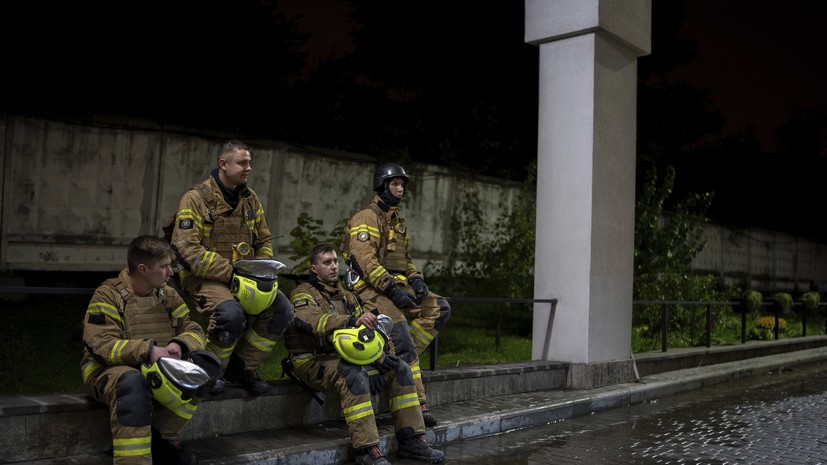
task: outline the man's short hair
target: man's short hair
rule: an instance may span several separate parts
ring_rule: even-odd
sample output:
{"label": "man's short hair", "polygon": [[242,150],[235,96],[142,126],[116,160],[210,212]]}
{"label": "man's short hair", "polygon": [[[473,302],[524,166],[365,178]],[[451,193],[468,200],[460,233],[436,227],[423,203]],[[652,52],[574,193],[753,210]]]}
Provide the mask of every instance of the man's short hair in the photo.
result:
{"label": "man's short hair", "polygon": [[234,153],[239,150],[245,150],[251,152],[250,148],[245,144],[237,140],[228,140],[221,144],[218,149],[216,155],[217,155],[217,159],[221,159],[230,154]]}
{"label": "man's short hair", "polygon": [[329,243],[321,243],[312,249],[309,256],[310,264],[316,264],[318,257],[322,254],[331,252],[335,252],[335,249],[333,245]]}
{"label": "man's short hair", "polygon": [[128,247],[127,254],[127,262],[129,271],[133,272],[137,270],[138,265],[142,263],[151,267],[161,260],[172,257],[172,251],[170,246],[163,238],[149,235],[145,235],[134,238]]}

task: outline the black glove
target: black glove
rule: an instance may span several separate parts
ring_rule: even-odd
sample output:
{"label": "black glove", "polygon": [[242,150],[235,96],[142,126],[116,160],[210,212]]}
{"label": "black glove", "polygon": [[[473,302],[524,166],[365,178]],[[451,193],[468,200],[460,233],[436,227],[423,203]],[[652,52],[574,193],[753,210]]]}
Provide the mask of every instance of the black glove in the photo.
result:
{"label": "black glove", "polygon": [[429,292],[429,290],[427,286],[421,278],[413,278],[408,281],[415,292],[415,298],[414,300],[417,305],[421,305],[424,300],[427,296]]}
{"label": "black glove", "polygon": [[368,380],[371,394],[376,395],[380,393],[384,390],[386,383],[384,376],[379,372],[377,368],[370,367],[366,367],[366,371],[368,376]]}
{"label": "black glove", "polygon": [[395,355],[389,354],[385,354],[385,356],[378,362],[373,365],[382,373],[386,373],[389,371],[396,371],[401,360]]}
{"label": "black glove", "polygon": [[392,283],[385,291],[388,298],[393,301],[394,305],[399,309],[403,309],[416,307],[416,305],[413,301],[410,295],[406,292],[397,287],[395,283]]}

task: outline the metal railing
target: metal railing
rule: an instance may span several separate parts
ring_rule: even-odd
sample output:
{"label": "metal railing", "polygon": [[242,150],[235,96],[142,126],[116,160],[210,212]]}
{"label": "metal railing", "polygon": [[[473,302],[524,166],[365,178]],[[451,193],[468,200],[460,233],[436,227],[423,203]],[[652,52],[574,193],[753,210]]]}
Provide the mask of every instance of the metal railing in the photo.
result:
{"label": "metal railing", "polygon": [[[544,345],[544,354],[549,352],[550,338],[558,300],[557,298],[543,299],[494,298],[462,297],[444,297],[448,302],[465,303],[520,303],[531,304],[538,303],[549,304],[549,311],[550,311]],[[430,346],[430,352],[429,370],[433,371],[436,370],[438,359],[438,334],[433,340]]]}
{"label": "metal railing", "polygon": [[[738,301],[633,301],[633,306],[641,306],[646,305],[653,306],[657,305],[661,306],[661,340],[662,352],[667,352],[668,340],[669,307],[674,306],[705,307],[705,344],[707,348],[711,347],[711,310],[712,306],[731,307],[733,312],[741,313],[741,344],[746,343],[747,311],[738,310],[742,303]],[[774,300],[763,301],[761,307],[772,307],[775,320],[774,325],[774,339],[779,340],[779,323],[780,313]],[[806,337],[807,309],[803,307],[803,302],[793,302],[793,307],[802,306],[802,337]],[[827,333],[827,317],[825,317],[825,333]],[[821,303],[817,307],[825,307],[827,303]]]}
{"label": "metal railing", "polygon": [[[465,303],[519,303],[532,304],[536,303],[549,304],[550,311],[546,336],[543,353],[548,353],[550,341],[550,337],[557,305],[558,299],[554,298],[548,299],[527,299],[460,297],[444,297],[448,302]],[[95,292],[95,288],[40,287],[18,286],[0,286],[0,295],[5,294],[38,294],[61,295],[81,295],[85,294],[90,295]],[[430,345],[430,354],[429,369],[432,371],[436,369],[438,362],[438,349],[439,343],[437,335]]]}

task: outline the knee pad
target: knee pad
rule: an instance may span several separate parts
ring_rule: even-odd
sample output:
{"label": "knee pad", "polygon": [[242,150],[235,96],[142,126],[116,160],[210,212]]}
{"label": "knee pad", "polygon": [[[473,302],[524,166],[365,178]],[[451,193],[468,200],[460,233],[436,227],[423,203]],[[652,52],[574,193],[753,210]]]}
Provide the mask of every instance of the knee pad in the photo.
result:
{"label": "knee pad", "polygon": [[116,416],[120,424],[124,426],[133,427],[146,426],[151,424],[152,407],[152,396],[149,385],[139,370],[130,370],[120,376],[116,383],[115,389],[116,401],[115,406]]}
{"label": "knee pad", "polygon": [[395,375],[396,383],[402,386],[410,386],[414,385],[414,381],[412,373],[408,364],[403,361],[401,361],[398,365],[395,371]]}
{"label": "knee pad", "polygon": [[336,368],[344,380],[347,387],[350,393],[356,395],[370,394],[370,390],[367,375],[363,367],[340,361]]}
{"label": "knee pad", "polygon": [[412,338],[410,329],[406,321],[399,321],[393,325],[390,336],[393,342],[397,356],[402,360],[409,363],[416,359],[417,355],[415,345]]}
{"label": "knee pad", "polygon": [[294,317],[294,308],[287,297],[280,291],[278,291],[277,296],[270,308],[273,312],[273,315],[268,325],[268,332],[274,336],[281,337],[292,322]]}
{"label": "knee pad", "polygon": [[442,297],[437,298],[437,303],[440,309],[440,314],[434,325],[434,329],[438,331],[442,328],[449,318],[451,312],[451,308],[447,300]]}
{"label": "knee pad", "polygon": [[244,331],[246,324],[246,318],[245,313],[239,303],[235,300],[228,300],[219,304],[216,308],[214,313],[215,323],[214,331],[217,341],[220,345],[227,346],[238,340]]}

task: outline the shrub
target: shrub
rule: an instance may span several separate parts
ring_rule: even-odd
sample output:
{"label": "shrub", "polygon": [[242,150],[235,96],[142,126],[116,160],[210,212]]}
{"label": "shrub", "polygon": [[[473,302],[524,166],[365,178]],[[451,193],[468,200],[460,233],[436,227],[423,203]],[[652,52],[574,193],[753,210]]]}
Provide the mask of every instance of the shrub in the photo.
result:
{"label": "shrub", "polygon": [[774,309],[784,314],[789,314],[792,308],[793,302],[792,296],[788,293],[779,292],[773,295],[774,305]]}
{"label": "shrub", "polygon": [[808,292],[803,294],[801,298],[804,308],[808,310],[813,310],[817,308],[820,302],[820,294],[817,292]]}
{"label": "shrub", "polygon": [[742,295],[741,300],[741,312],[750,312],[755,313],[759,311],[762,304],[763,299],[761,294],[757,291],[750,289],[746,289]]}

